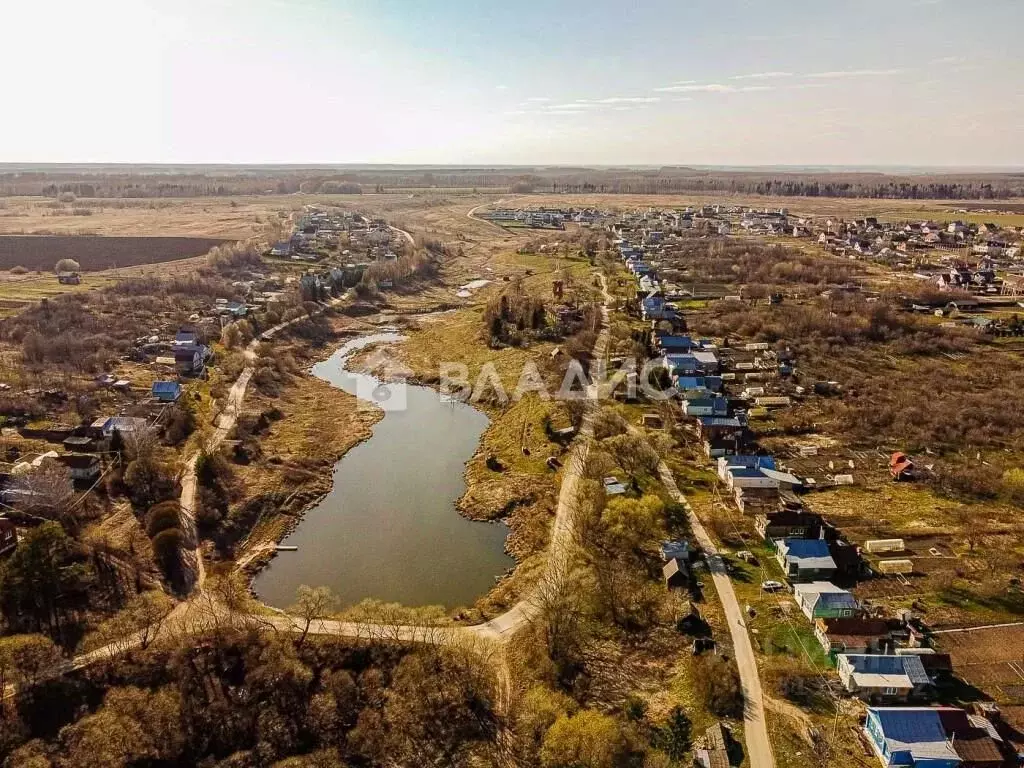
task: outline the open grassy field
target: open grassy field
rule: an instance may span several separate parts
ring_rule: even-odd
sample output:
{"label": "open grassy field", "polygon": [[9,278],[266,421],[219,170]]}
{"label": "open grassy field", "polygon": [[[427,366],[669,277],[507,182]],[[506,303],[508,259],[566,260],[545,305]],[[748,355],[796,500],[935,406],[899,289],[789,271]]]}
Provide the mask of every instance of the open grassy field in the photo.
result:
{"label": "open grassy field", "polygon": [[317,199],[313,196],[295,195],[244,197],[79,200],[72,206],[59,206],[51,199],[36,197],[0,198],[0,234],[82,234],[137,237],[148,236],[210,237],[228,239],[243,239],[260,233],[268,223],[278,222],[292,212]]}

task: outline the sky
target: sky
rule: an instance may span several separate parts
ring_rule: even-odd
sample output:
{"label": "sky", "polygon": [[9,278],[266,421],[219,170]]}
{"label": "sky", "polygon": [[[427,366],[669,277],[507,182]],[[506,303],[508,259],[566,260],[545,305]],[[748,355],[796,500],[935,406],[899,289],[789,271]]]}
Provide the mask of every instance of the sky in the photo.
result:
{"label": "sky", "polygon": [[1024,166],[1024,2],[1018,0],[651,0],[637,4],[603,0],[432,0],[47,0],[0,0],[5,67],[0,116],[0,162],[343,163],[570,165],[785,165]]}

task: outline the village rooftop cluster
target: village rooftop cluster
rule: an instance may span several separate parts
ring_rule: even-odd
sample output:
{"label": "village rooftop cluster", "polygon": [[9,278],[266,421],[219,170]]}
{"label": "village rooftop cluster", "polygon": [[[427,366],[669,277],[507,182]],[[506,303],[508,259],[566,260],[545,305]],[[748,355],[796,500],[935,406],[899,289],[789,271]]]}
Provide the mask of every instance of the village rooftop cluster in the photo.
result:
{"label": "village rooftop cluster", "polygon": [[[882,765],[950,766],[1010,766],[1020,764],[1024,749],[1023,735],[1004,721],[996,705],[982,705],[970,712],[954,707],[927,707],[939,688],[955,679],[950,656],[933,649],[929,627],[910,610],[890,615],[883,606],[862,602],[849,590],[863,580],[898,580],[915,570],[902,539],[868,540],[861,546],[849,542],[838,528],[808,506],[808,494],[821,486],[854,484],[853,462],[821,477],[801,475],[761,449],[751,420],[790,405],[794,399],[830,394],[840,386],[837,382],[790,383],[799,363],[784,345],[694,338],[687,334],[686,316],[667,296],[688,297],[660,276],[671,269],[671,239],[678,235],[678,212],[647,212],[622,218],[612,225],[618,256],[634,282],[636,297],[625,309],[649,327],[648,353],[664,367],[666,385],[674,391],[673,404],[713,465],[722,493],[743,514],[752,518],[788,583],[764,580],[761,591],[781,595],[789,592],[822,649],[834,661],[842,692],[868,702],[863,733]],[[666,583],[670,588],[688,586],[698,554],[684,542],[670,542],[663,550]],[[785,212],[751,214],[742,212],[745,229],[778,225],[780,235],[788,225]],[[914,461],[901,452],[892,455],[889,468],[894,483],[913,477]],[[662,428],[663,417],[653,412],[644,417],[645,426]],[[734,211],[710,207],[699,214],[706,217]],[[756,555],[744,550],[737,557],[756,564]],[[808,445],[802,454],[815,455],[818,448]],[[709,229],[716,236],[721,226]]]}

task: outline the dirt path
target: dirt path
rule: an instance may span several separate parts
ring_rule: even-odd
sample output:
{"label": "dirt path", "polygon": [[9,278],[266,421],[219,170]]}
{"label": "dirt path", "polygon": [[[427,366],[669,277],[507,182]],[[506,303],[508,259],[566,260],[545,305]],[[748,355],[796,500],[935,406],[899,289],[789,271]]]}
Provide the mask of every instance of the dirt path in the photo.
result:
{"label": "dirt path", "polygon": [[[284,614],[276,616],[237,615],[202,591],[205,575],[198,543],[192,553],[196,558],[198,588],[189,600],[178,605],[159,632],[166,634],[189,629],[189,615],[199,606],[204,622],[252,622],[284,632],[335,636],[382,641],[478,646],[481,641],[489,654],[527,626],[537,613],[537,594],[562,579],[575,545],[577,500],[593,437],[593,420],[600,408],[596,383],[588,387],[587,407],[580,430],[565,464],[542,581],[535,589],[506,612],[482,624],[470,626],[420,626],[317,620],[308,625],[297,617]],[[751,768],[774,768],[774,761],[765,723],[763,699],[755,657],[732,585],[716,546],[678,488],[666,463],[659,463],[659,476],[672,498],[685,506],[697,542],[706,554],[706,561],[728,621],[745,700],[744,717],[746,746]],[[249,365],[232,386],[227,405],[206,447],[217,447],[233,426],[253,370]],[[144,644],[145,630],[74,659],[56,671],[56,675],[113,657]],[[194,537],[195,463],[198,453],[192,456],[182,479],[182,515],[190,535]],[[604,275],[600,275],[603,296],[602,325],[593,350],[594,359],[604,359],[609,339],[609,308],[612,302]],[[511,681],[498,674],[502,700],[510,699]],[[265,331],[258,339],[267,341],[293,320]],[[245,351],[252,361],[257,339]]]}
{"label": "dirt path", "polygon": [[744,730],[747,753],[751,768],[774,768],[774,760],[765,719],[763,697],[756,660],[740,607],[722,558],[710,536],[686,499],[680,491],[668,466],[662,461],[657,468],[659,476],[672,499],[684,506],[695,538],[705,554],[705,561],[722,604],[730,632],[744,698]]}

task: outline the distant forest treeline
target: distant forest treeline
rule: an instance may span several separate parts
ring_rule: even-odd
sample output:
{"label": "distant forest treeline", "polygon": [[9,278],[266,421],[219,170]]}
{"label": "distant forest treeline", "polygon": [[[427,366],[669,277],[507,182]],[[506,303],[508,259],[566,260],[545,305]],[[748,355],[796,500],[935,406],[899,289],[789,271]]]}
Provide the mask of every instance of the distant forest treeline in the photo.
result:
{"label": "distant forest treeline", "polygon": [[1024,173],[902,175],[867,172],[808,172],[704,171],[683,168],[639,169],[536,168],[520,169],[443,168],[439,169],[389,168],[348,170],[251,167],[156,171],[150,167],[134,172],[119,170],[48,169],[36,171],[0,172],[0,197],[20,195],[56,197],[67,192],[83,198],[158,198],[281,194],[353,194],[422,188],[499,190],[513,192],[639,194],[708,193],[810,197],[985,200],[1024,197]]}

